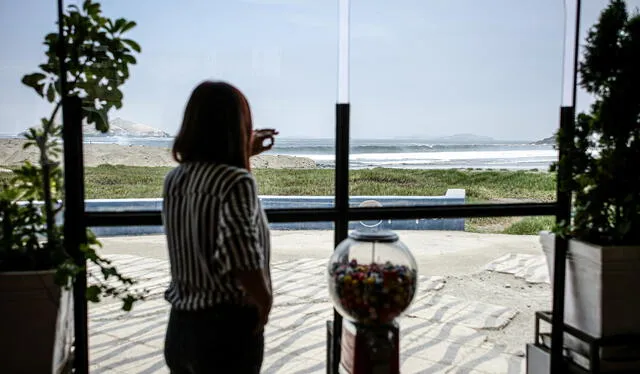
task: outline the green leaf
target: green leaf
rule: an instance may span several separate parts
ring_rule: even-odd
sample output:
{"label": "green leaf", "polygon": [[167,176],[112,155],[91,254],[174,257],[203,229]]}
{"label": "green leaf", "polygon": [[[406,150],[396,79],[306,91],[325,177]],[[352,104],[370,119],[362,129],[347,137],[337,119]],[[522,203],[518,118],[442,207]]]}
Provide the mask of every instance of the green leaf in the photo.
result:
{"label": "green leaf", "polygon": [[21,81],[25,85],[32,88],[41,96],[43,96],[44,84],[39,83],[47,77],[41,73],[33,73],[24,76]]}
{"label": "green leaf", "polygon": [[127,20],[123,18],[120,18],[116,20],[115,25],[115,32],[120,31],[125,25],[126,27]]}
{"label": "green leaf", "polygon": [[139,53],[141,52],[141,48],[139,44],[136,42],[130,39],[122,39],[122,42],[128,45],[135,51]]}
{"label": "green leaf", "polygon": [[87,7],[87,13],[93,17],[95,17],[94,18],[100,14],[100,7],[101,7],[99,3],[95,3],[90,5]]}
{"label": "green leaf", "polygon": [[87,117],[88,124],[89,123],[95,124],[95,128],[99,131],[106,133],[109,128],[108,117],[106,111],[102,110],[97,110],[92,108],[88,110],[86,108],[84,109],[88,112]]}
{"label": "green leaf", "polygon": [[55,45],[55,44],[57,41],[58,37],[58,33],[50,33],[45,36],[45,44],[51,45]]}
{"label": "green leaf", "polygon": [[112,103],[121,102],[123,98],[123,96],[122,92],[118,89],[113,89],[109,91],[106,91],[104,95],[102,97],[108,101]]}
{"label": "green leaf", "polygon": [[123,26],[122,27],[120,31],[122,33],[128,31],[133,28],[137,25],[136,22],[132,21],[130,21]]}
{"label": "green leaf", "polygon": [[49,62],[49,63],[40,64],[39,67],[44,71],[51,74],[57,73],[57,68],[55,64]]}
{"label": "green leaf", "polygon": [[132,65],[137,63],[137,61],[134,56],[128,54],[124,54],[122,57],[122,60],[127,63]]}
{"label": "green leaf", "polygon": [[51,84],[48,86],[47,93],[47,99],[50,103],[54,102],[56,96],[56,92],[54,87],[55,86]]}
{"label": "green leaf", "polygon": [[92,285],[86,288],[86,298],[88,301],[95,302],[99,302],[100,300],[100,288],[96,285]]}

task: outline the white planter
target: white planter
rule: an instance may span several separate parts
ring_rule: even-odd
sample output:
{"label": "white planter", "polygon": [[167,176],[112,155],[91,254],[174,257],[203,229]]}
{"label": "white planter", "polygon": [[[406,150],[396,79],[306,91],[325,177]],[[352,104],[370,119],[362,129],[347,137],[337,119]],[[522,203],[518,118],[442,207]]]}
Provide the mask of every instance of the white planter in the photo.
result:
{"label": "white planter", "polygon": [[[622,334],[640,334],[640,246],[632,247],[603,247],[571,239],[567,253],[565,299],[565,323],[595,337],[604,337]],[[555,236],[548,232],[541,232],[540,241],[547,260],[550,278],[553,284]]]}

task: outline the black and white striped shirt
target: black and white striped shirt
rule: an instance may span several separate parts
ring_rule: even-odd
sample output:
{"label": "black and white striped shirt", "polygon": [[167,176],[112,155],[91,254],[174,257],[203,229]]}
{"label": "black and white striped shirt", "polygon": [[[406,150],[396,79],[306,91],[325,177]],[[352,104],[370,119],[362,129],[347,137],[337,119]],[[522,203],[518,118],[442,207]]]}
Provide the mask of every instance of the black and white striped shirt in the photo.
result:
{"label": "black and white striped shirt", "polygon": [[205,309],[221,303],[243,304],[248,299],[231,275],[232,271],[264,269],[266,280],[270,283],[269,267],[270,261],[270,241],[268,224],[257,194],[257,188],[254,178],[247,170],[226,165],[203,163],[184,163],[171,171],[165,178],[163,197],[163,214],[171,271],[171,282],[165,293],[166,299],[178,310],[196,310]]}

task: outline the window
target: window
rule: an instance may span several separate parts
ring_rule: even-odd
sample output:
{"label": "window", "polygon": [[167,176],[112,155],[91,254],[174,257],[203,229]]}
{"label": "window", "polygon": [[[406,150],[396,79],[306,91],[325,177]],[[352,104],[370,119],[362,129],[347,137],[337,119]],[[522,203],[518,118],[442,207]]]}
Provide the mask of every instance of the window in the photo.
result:
{"label": "window", "polygon": [[[157,293],[168,279],[159,274],[143,275],[156,265],[166,266],[158,224],[161,181],[173,164],[167,152],[190,90],[202,79],[224,79],[237,85],[251,100],[256,127],[275,127],[282,131],[274,148],[253,169],[274,226],[274,252],[281,256],[273,268],[282,270],[283,307],[293,300],[284,272],[302,264],[300,259],[313,259],[304,271],[322,271],[335,240],[343,237],[345,223],[352,230],[364,224],[390,225],[418,256],[425,287],[417,319],[432,319],[435,304],[445,311],[436,327],[407,322],[406,328],[415,334],[403,346],[433,367],[452,364],[423,351],[421,335],[457,344],[456,353],[465,351],[460,343],[470,336],[442,332],[458,315],[467,329],[494,329],[517,320],[505,336],[514,347],[532,339],[516,328],[531,325],[532,311],[548,308],[549,294],[535,232],[552,224],[555,211],[555,177],[545,171],[557,156],[549,141],[557,125],[559,104],[566,104],[566,60],[564,90],[561,82],[564,28],[561,4],[504,4],[500,7],[472,1],[462,4],[410,2],[392,3],[351,2],[351,105],[350,190],[344,183],[334,188],[336,171],[334,106],[339,83],[337,31],[340,18],[334,5],[299,2],[246,0],[222,5],[204,2],[187,6],[103,3],[105,12],[137,21],[134,37],[144,48],[125,90],[124,108],[113,115],[110,134],[97,134],[85,127],[85,184],[89,222],[104,239],[104,253],[130,264],[145,256],[150,267],[129,269]],[[51,4],[33,19],[25,4],[15,6],[22,16],[2,17],[4,27],[17,28],[16,19],[34,23],[15,50],[34,60],[23,68],[19,59],[7,55],[7,67],[0,70],[3,87],[15,94],[2,107],[2,132],[15,133],[47,112],[47,106],[11,80],[39,62],[39,51],[20,49],[38,44],[50,27],[55,9]],[[96,348],[108,333],[98,317],[114,308],[107,302],[91,310]],[[492,353],[478,349],[460,356],[462,367],[482,370]],[[158,366],[148,358],[158,352],[161,336],[156,333],[136,370]],[[367,212],[335,205],[336,196],[349,198],[351,208],[383,206],[361,220],[354,218]],[[314,327],[333,317],[325,304],[309,313]],[[498,352],[506,371],[523,362],[508,350]],[[312,328],[317,340],[307,353],[324,347],[325,332]],[[482,324],[472,316],[480,310],[497,312]],[[526,308],[521,307],[522,294],[520,287],[532,296]],[[266,167],[270,162],[296,166],[277,169]],[[479,338],[495,339],[500,334],[488,330]],[[272,335],[279,344],[295,338]],[[515,279],[517,274],[534,277],[533,282]],[[112,236],[115,231],[139,238]],[[481,292],[474,304],[464,304],[471,298]],[[136,242],[154,245],[134,249]],[[0,159],[0,167],[12,166]]]}

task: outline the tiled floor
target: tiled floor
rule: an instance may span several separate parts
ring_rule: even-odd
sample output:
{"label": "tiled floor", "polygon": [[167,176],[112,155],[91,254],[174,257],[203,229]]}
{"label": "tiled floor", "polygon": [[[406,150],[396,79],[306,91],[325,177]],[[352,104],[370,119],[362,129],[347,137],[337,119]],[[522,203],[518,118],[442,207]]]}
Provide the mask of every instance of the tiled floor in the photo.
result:
{"label": "tiled floor", "polygon": [[[419,292],[409,312],[401,320],[401,373],[524,373],[524,358],[510,353],[502,346],[488,343],[483,329],[498,329],[507,325],[516,314],[515,310],[498,305],[466,300],[448,294],[444,278],[435,276],[420,278]],[[131,313],[120,312],[118,303],[103,303],[90,306],[90,353],[92,373],[166,373],[162,352],[164,336],[169,308],[161,296],[168,281],[168,263],[163,260],[124,255],[111,255],[112,259],[123,273],[136,276],[140,281],[139,287],[149,289],[151,293],[146,301],[137,305]],[[332,307],[329,302],[324,274],[326,260],[300,259],[274,263],[272,273],[275,293],[274,306],[266,333],[266,345],[263,373],[324,373],[326,352],[326,321],[332,317]],[[541,278],[533,269],[540,264],[532,259],[514,256],[502,258],[489,265],[487,270],[511,272]]]}

